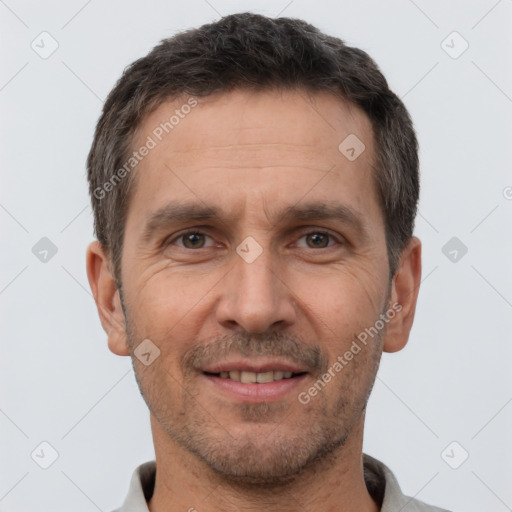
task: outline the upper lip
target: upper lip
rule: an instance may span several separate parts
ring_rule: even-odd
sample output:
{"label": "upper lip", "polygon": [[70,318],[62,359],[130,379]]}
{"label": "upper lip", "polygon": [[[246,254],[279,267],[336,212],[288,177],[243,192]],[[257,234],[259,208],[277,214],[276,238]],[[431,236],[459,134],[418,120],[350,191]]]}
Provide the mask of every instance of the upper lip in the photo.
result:
{"label": "upper lip", "polygon": [[290,371],[293,373],[302,373],[307,372],[307,370],[288,361],[282,360],[261,360],[263,361],[253,360],[249,361],[240,359],[238,360],[219,362],[209,365],[203,369],[203,372],[212,373],[216,373],[234,371],[244,371],[258,373],[262,373],[272,371]]}

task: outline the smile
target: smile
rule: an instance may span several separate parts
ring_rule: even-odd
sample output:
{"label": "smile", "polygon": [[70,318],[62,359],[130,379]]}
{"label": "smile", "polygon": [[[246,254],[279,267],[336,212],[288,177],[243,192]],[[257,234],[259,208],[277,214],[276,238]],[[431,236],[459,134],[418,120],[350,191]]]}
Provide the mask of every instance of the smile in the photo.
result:
{"label": "smile", "polygon": [[268,371],[256,373],[257,372],[233,370],[235,371],[225,371],[218,373],[211,373],[205,372],[205,374],[235,381],[248,384],[251,383],[258,383],[262,384],[296,377],[304,374],[307,372],[294,373],[290,371],[282,371],[278,370],[274,371]]}

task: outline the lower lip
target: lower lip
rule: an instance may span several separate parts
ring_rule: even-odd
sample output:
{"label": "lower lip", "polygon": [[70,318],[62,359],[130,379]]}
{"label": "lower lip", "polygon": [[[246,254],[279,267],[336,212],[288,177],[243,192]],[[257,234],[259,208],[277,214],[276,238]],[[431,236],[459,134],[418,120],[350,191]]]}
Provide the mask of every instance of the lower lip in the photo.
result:
{"label": "lower lip", "polygon": [[203,374],[209,383],[217,390],[233,398],[252,403],[282,399],[288,394],[297,389],[305,380],[308,374],[304,374],[296,377],[265,383],[243,383],[229,379]]}

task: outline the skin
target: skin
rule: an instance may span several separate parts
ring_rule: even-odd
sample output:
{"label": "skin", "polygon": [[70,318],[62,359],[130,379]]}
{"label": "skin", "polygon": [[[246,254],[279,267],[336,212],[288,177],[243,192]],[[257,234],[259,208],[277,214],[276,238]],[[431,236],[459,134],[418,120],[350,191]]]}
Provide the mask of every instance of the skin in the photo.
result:
{"label": "skin", "polygon": [[[371,122],[361,110],[329,94],[300,91],[247,92],[237,91],[205,97],[139,164],[127,217],[121,269],[122,296],[115,286],[108,257],[96,240],[87,249],[87,275],[112,353],[132,357],[138,383],[149,408],[157,465],[155,492],[148,505],[151,512],[182,511],[194,508],[200,512],[247,510],[288,511],[378,511],[363,480],[362,447],[365,408],[383,350],[391,353],[405,347],[413,321],[421,274],[421,242],[414,236],[402,254],[396,275],[390,280],[383,218],[371,173],[375,152]],[[198,368],[206,363],[233,356],[252,360],[277,356],[301,364],[310,371],[299,387],[277,401],[249,403],[219,393]],[[403,308],[307,405],[299,402],[297,394],[308,390],[365,329],[371,327],[396,302]],[[184,220],[163,226],[146,241],[143,234],[151,213],[175,200],[218,207],[223,214],[210,220]],[[287,220],[281,215],[285,207],[317,202],[348,206],[358,215],[362,229],[335,218]],[[138,148],[157,126],[185,102],[187,98],[164,103],[140,125],[134,146]],[[338,144],[353,132],[365,143],[366,150],[352,163],[338,149]],[[147,367],[134,354],[134,349],[147,337],[160,349],[160,355]],[[249,235],[257,241],[263,252],[250,264],[237,254],[236,247]],[[191,239],[177,237],[188,227],[202,233]],[[317,235],[326,229],[333,237]]]}

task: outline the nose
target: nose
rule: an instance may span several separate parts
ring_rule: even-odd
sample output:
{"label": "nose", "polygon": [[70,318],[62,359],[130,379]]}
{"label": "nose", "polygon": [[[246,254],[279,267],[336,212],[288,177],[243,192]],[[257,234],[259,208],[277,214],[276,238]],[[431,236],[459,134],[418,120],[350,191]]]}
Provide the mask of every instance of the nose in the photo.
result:
{"label": "nose", "polygon": [[278,271],[269,250],[265,250],[254,261],[248,262],[236,254],[233,269],[223,278],[221,295],[216,311],[217,322],[227,329],[244,331],[255,334],[262,333],[277,329],[282,329],[291,325],[296,321],[296,301],[291,290],[287,285],[283,272]]}

